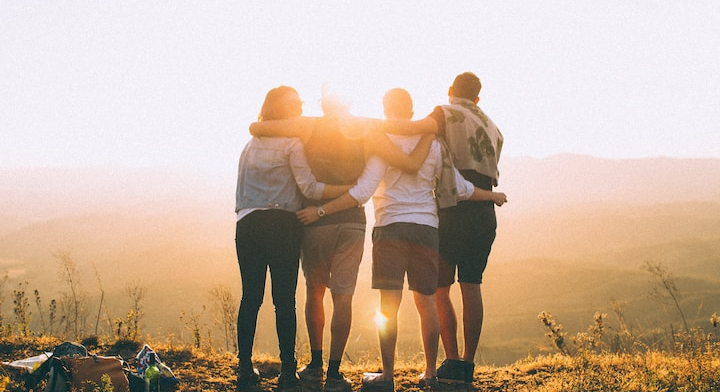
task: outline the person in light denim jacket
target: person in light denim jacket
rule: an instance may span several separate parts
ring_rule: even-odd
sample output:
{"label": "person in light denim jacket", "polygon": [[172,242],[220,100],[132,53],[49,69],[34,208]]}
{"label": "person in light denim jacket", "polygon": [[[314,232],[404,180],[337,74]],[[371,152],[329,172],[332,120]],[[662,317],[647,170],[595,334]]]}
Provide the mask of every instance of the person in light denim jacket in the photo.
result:
{"label": "person in light denim jacket", "polygon": [[[351,187],[328,185],[316,181],[304,155],[302,142],[296,138],[271,138],[253,137],[244,148],[239,161],[235,211],[237,215],[236,232],[236,249],[242,284],[242,294],[237,323],[238,347],[237,392],[253,387],[259,381],[259,373],[252,365],[252,352],[259,310],[263,300],[267,270],[270,270],[273,302],[276,316],[276,329],[280,349],[281,371],[278,381],[278,390],[296,388],[298,384],[295,354],[296,320],[295,296],[298,276],[300,249],[302,237],[302,225],[294,213],[302,208],[302,196],[316,199],[338,197]],[[287,118],[302,115],[302,103],[296,90],[286,85],[269,90],[259,116],[260,121]]]}

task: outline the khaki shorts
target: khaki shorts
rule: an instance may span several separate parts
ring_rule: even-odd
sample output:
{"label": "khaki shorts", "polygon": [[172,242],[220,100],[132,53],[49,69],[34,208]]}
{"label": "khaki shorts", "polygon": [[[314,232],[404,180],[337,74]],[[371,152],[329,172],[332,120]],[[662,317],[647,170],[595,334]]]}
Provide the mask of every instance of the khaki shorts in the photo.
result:
{"label": "khaki shorts", "polygon": [[352,222],[305,227],[303,236],[302,251],[302,267],[307,287],[323,285],[329,288],[332,293],[344,295],[353,295],[356,287],[358,272],[364,250],[365,230],[365,224]]}

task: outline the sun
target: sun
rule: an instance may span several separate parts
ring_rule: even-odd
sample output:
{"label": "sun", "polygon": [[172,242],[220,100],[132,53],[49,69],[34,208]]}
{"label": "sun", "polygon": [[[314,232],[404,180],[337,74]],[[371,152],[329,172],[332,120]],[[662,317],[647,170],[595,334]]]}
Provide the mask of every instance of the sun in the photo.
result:
{"label": "sun", "polygon": [[386,327],[388,319],[384,316],[380,310],[381,309],[376,309],[376,314],[374,320],[378,330],[382,330]]}

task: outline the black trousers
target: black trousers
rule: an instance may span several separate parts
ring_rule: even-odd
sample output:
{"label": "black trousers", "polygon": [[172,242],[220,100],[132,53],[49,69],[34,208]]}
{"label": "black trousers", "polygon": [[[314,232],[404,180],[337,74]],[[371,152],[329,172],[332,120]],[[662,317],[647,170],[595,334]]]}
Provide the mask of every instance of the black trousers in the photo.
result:
{"label": "black trousers", "polygon": [[236,225],[236,248],[242,283],[242,294],[237,323],[239,358],[241,364],[250,364],[259,310],[263,301],[267,269],[271,273],[272,296],[276,317],[276,331],[278,336],[281,362],[289,364],[295,362],[295,342],[297,325],[296,316],[296,301],[295,296],[297,284],[302,231],[302,225],[293,212],[281,210],[258,210],[242,218]]}

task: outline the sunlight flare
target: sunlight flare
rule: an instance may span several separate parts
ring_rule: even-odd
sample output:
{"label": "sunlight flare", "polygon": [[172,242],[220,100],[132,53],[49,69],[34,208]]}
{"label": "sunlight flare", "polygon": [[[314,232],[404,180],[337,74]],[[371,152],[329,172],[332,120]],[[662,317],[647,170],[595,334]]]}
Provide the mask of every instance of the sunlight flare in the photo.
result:
{"label": "sunlight flare", "polygon": [[377,309],[376,312],[375,319],[374,317],[375,323],[376,325],[379,330],[381,330],[385,329],[388,319],[384,316],[380,310],[381,309]]}

